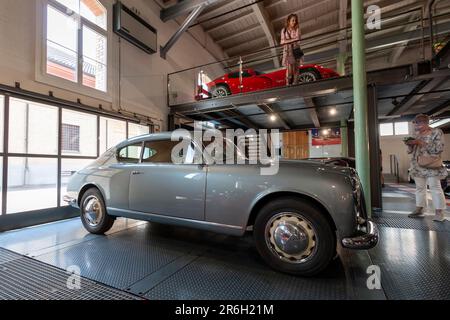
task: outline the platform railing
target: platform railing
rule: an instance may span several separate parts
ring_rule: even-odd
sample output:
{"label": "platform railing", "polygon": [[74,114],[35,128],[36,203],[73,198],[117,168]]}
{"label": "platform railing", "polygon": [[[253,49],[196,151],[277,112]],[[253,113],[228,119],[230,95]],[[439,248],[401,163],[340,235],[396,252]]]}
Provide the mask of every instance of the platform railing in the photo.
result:
{"label": "platform railing", "polygon": [[[168,75],[167,84],[167,101],[169,106],[191,103],[200,100],[221,98],[221,97],[253,91],[269,89],[286,85],[286,73],[281,62],[283,54],[283,45],[276,45],[225,59],[178,71]],[[398,14],[382,17],[381,29],[366,30],[366,37],[367,45],[366,52],[368,56],[381,56],[394,48],[405,46],[409,42],[420,48],[418,58],[422,60],[426,59],[426,45],[431,45],[430,36],[426,31],[429,26],[429,17],[424,17],[424,7],[418,7]],[[299,71],[299,81],[317,81],[332,77],[343,76],[325,69],[316,68],[317,65],[334,70],[340,53],[335,43],[342,41],[351,42],[351,26],[332,31],[302,38],[300,44],[305,54],[303,64]],[[431,15],[433,23],[450,23],[450,10],[436,15]],[[398,40],[407,29],[420,30],[420,36],[410,40],[407,33],[404,40]],[[221,82],[220,78],[230,73],[233,78],[230,85],[226,85]],[[347,53],[346,73],[351,75],[351,54]],[[393,39],[394,43],[381,43],[384,38]],[[405,19],[414,15],[418,18],[410,19],[405,22],[397,22]]]}

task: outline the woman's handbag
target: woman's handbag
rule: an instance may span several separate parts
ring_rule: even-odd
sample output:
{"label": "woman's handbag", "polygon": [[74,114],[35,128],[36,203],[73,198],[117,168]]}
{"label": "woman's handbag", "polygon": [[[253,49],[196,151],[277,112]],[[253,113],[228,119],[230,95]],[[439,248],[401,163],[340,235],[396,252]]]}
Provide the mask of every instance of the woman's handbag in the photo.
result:
{"label": "woman's handbag", "polygon": [[304,55],[304,53],[301,49],[300,47],[295,47],[293,50],[293,54],[296,60],[300,60]]}
{"label": "woman's handbag", "polygon": [[442,159],[441,156],[430,156],[420,155],[422,156],[418,156],[417,162],[419,166],[424,168],[431,169],[440,169],[443,165]]}

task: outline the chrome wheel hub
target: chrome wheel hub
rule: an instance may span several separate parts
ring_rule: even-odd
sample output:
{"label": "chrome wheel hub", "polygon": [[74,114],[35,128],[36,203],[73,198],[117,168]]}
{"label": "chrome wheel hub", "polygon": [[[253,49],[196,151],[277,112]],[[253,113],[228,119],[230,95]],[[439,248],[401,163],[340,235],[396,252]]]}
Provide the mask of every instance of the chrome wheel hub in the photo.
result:
{"label": "chrome wheel hub", "polygon": [[294,263],[300,263],[304,262],[308,259],[315,253],[317,241],[315,232],[310,222],[297,213],[292,213],[288,212],[275,215],[268,223],[266,229],[266,241],[272,252],[281,259],[287,262]]}
{"label": "chrome wheel hub", "polygon": [[101,203],[99,199],[95,196],[91,195],[84,200],[83,204],[84,218],[87,223],[92,227],[96,227],[100,223],[102,218],[103,218],[103,211]]}

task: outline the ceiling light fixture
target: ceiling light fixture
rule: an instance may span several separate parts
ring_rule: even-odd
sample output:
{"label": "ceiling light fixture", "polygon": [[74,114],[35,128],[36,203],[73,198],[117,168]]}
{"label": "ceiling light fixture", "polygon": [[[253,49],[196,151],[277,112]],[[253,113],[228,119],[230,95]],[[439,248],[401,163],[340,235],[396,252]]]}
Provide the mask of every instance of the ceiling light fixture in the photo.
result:
{"label": "ceiling light fixture", "polygon": [[273,115],[270,115],[270,119],[273,123],[274,122],[277,120],[277,116],[275,114],[271,114]]}

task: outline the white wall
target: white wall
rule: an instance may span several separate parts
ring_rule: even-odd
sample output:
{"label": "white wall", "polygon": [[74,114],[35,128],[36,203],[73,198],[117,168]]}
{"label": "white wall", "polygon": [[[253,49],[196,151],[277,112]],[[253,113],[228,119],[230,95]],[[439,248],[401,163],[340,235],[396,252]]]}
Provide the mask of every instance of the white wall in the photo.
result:
{"label": "white wall", "polygon": [[[166,104],[166,75],[171,72],[215,61],[224,57],[223,53],[213,42],[209,36],[202,31],[200,27],[195,27],[185,34],[181,38],[169,52],[166,61],[160,58],[159,53],[149,55],[125,41],[121,41],[122,73],[119,77],[119,38],[112,33],[112,8],[113,0],[102,0],[108,10],[111,71],[108,76],[110,95],[109,99],[94,97],[89,94],[71,91],[36,81],[36,63],[40,64],[39,55],[36,49],[36,41],[42,41],[36,38],[36,30],[40,19],[35,0],[0,0],[0,84],[14,86],[14,82],[20,82],[23,89],[45,94],[52,90],[56,97],[75,102],[79,97],[84,104],[96,107],[100,104],[106,109],[117,111],[119,106],[119,79],[121,84],[122,109],[153,117],[159,120],[163,130],[167,128],[167,116],[169,111]],[[179,27],[179,23],[175,21],[164,23],[159,19],[160,7],[155,1],[141,0],[123,0],[125,5],[138,9],[142,17],[158,30],[158,45],[164,45]],[[182,91],[193,93],[193,80]],[[194,37],[202,40],[197,42]]]}

